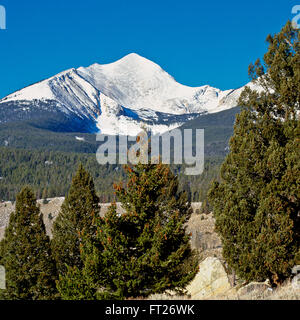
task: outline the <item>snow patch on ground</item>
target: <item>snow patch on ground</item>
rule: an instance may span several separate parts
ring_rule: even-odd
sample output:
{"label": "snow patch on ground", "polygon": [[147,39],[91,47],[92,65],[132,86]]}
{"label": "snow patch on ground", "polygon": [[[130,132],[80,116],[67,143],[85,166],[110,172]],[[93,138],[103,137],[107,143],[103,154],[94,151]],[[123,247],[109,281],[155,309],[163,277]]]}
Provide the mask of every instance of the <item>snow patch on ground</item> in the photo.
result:
{"label": "snow patch on ground", "polygon": [[85,141],[85,139],[86,138],[82,137],[75,136],[75,139],[79,141]]}

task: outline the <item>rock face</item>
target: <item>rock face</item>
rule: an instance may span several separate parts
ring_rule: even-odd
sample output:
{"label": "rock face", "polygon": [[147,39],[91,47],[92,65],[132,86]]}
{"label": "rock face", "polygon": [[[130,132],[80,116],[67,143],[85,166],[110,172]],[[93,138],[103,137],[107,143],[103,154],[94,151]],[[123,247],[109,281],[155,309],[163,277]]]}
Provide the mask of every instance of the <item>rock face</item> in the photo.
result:
{"label": "rock face", "polygon": [[293,274],[292,284],[293,288],[300,291],[300,265],[295,265],[292,269],[292,276]]}
{"label": "rock face", "polygon": [[220,260],[214,257],[209,257],[199,264],[199,271],[194,279],[187,288],[188,293],[191,297],[191,299],[200,300],[209,299],[215,296],[224,294],[231,289],[231,288],[227,274]]}

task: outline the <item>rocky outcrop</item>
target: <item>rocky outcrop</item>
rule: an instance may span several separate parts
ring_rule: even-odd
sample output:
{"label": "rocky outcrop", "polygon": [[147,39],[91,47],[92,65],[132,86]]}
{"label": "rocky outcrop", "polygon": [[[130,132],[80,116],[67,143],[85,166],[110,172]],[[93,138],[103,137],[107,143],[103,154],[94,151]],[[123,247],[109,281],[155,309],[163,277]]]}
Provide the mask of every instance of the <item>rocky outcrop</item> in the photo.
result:
{"label": "rocky outcrop", "polygon": [[213,257],[209,257],[199,264],[199,271],[194,279],[187,287],[187,292],[191,297],[191,299],[199,300],[209,299],[215,296],[224,294],[231,289],[230,283],[226,272],[221,262],[218,258]]}
{"label": "rocky outcrop", "polygon": [[293,274],[292,284],[294,289],[300,290],[300,265],[295,265],[292,269],[292,276]]}

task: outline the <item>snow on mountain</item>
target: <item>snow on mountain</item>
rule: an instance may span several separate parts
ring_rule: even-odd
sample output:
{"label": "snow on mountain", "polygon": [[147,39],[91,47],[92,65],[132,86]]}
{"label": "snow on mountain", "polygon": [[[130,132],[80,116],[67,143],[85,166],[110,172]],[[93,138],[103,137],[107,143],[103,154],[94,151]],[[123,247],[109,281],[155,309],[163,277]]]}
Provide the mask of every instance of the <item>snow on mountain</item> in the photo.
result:
{"label": "snow on mountain", "polygon": [[127,133],[136,134],[145,125],[156,133],[161,133],[179,126],[185,122],[202,114],[222,111],[236,106],[238,97],[243,89],[221,91],[208,85],[197,87],[189,87],[178,83],[158,65],[147,59],[133,53],[113,63],[104,65],[94,64],[86,68],[70,69],[45,80],[18,91],[0,100],[0,108],[10,103],[23,109],[27,112],[31,105],[35,106],[49,104],[69,117],[76,116],[76,118],[93,122],[102,133],[109,134]]}

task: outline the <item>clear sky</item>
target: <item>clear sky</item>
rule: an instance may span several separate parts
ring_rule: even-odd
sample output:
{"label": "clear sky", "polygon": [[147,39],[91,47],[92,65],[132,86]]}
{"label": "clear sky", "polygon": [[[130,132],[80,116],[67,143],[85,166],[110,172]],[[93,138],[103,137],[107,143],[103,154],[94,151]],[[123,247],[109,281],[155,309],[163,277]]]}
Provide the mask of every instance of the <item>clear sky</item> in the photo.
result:
{"label": "clear sky", "polygon": [[101,64],[112,62],[131,52],[135,52],[157,63],[180,83],[192,86],[198,86],[206,84],[223,89],[237,88],[248,82],[247,70],[249,63],[262,56],[266,50],[265,39],[268,33],[278,32],[288,19],[294,18],[290,10],[300,1],[280,0],[180,0],[79,0],[0,0],[0,4],[6,8],[7,30],[0,30],[0,97],[62,71],[74,67],[87,66],[96,62]]}

